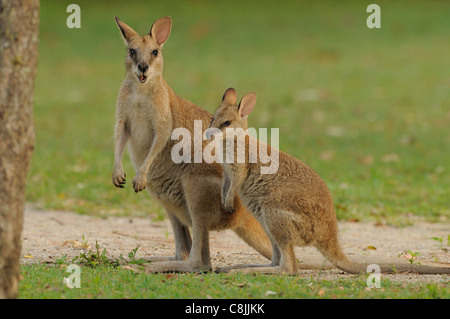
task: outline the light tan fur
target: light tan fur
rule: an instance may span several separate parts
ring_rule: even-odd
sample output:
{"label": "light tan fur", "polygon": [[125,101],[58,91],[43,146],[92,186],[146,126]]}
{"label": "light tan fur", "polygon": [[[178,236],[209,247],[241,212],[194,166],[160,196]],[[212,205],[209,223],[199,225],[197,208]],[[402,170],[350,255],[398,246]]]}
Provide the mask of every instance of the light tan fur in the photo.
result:
{"label": "light tan fur", "polygon": [[[211,114],[196,105],[177,96],[163,78],[163,62],[162,49],[169,36],[172,23],[169,17],[162,17],[154,23],[149,34],[140,36],[130,27],[116,17],[115,19],[127,47],[127,52],[125,60],[126,74],[118,95],[116,114],[114,166],[112,181],[116,187],[124,187],[126,177],[122,164],[125,147],[127,143],[136,172],[132,182],[135,193],[146,189],[165,208],[173,228],[175,240],[175,257],[151,257],[146,259],[154,262],[146,266],[148,272],[195,271],[206,271],[211,269],[209,246],[209,231],[215,230],[232,229],[245,241],[267,258],[271,259],[271,244],[258,222],[236,199],[234,214],[229,214],[221,207],[220,200],[221,181],[223,174],[221,166],[216,163],[187,163],[175,164],[171,158],[171,149],[179,140],[171,140],[171,133],[174,128],[188,128],[193,139],[194,120],[201,120],[205,131],[211,120]],[[188,227],[192,227],[193,235],[192,241]]]}
{"label": "light tan fur", "polygon": [[[270,265],[240,265],[228,267],[220,270],[226,272],[238,271],[243,272],[285,273],[294,274],[298,273],[298,265],[294,252],[294,246],[314,246],[337,267],[349,273],[357,273],[366,272],[369,263],[351,262],[342,251],[339,244],[337,220],[331,195],[325,183],[316,172],[299,160],[247,135],[245,137],[245,163],[237,163],[237,135],[227,136],[227,128],[238,128],[247,129],[247,117],[256,105],[256,94],[252,92],[244,96],[238,106],[236,106],[236,91],[231,88],[225,92],[221,104],[214,114],[210,127],[221,130],[223,138],[223,153],[224,159],[230,139],[236,139],[233,150],[235,162],[231,163],[223,162],[224,176],[222,187],[222,204],[225,210],[233,211],[236,204],[235,199],[240,197],[243,203],[261,223],[272,243],[274,253]],[[258,147],[268,147],[268,155],[278,151],[278,171],[273,174],[261,174],[262,164],[258,156],[258,161],[250,163],[250,143],[257,143]],[[413,272],[433,274],[450,273],[450,268],[403,264],[395,264],[377,263],[383,272]]]}

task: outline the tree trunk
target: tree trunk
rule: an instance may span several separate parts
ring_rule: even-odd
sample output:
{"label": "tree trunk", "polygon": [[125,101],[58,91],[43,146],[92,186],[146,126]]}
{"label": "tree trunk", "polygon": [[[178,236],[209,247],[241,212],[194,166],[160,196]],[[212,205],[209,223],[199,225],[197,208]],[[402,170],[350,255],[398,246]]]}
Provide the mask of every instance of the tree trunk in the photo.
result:
{"label": "tree trunk", "polygon": [[27,175],[34,146],[34,130],[32,117],[34,84],[38,55],[39,13],[39,0],[0,0],[0,298],[17,298],[19,281],[20,267],[21,239]]}

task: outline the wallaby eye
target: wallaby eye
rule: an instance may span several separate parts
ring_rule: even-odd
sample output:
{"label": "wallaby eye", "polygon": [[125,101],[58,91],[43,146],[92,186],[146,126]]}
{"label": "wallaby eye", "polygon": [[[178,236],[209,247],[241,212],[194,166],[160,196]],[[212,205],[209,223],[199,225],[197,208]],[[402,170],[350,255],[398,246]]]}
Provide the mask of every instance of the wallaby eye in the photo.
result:
{"label": "wallaby eye", "polygon": [[137,52],[133,49],[131,49],[129,50],[130,54],[131,55],[135,55],[136,53]]}
{"label": "wallaby eye", "polygon": [[155,57],[156,56],[158,55],[158,50],[153,50],[152,53]]}
{"label": "wallaby eye", "polygon": [[231,124],[230,121],[226,121],[221,125],[224,126],[229,126]]}

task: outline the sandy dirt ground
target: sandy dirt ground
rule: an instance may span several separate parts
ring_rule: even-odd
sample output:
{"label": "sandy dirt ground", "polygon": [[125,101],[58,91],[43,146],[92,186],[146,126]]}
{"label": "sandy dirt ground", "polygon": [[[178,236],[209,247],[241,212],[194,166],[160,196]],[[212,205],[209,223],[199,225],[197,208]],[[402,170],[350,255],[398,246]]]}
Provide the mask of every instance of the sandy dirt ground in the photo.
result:
{"label": "sandy dirt ground", "polygon": [[[149,218],[131,217],[116,217],[100,218],[67,212],[51,211],[43,211],[27,208],[25,213],[21,262],[26,263],[40,262],[53,263],[64,255],[72,258],[79,255],[88,246],[93,249],[96,242],[107,251],[107,255],[111,257],[127,256],[129,252],[138,247],[137,258],[154,255],[171,256],[174,252],[174,239],[169,221],[153,222]],[[409,263],[406,256],[398,257],[408,251],[421,253],[413,263],[443,265],[450,268],[450,253],[448,253],[447,237],[450,233],[450,223],[438,224],[416,222],[413,226],[403,227],[396,227],[364,222],[339,222],[339,228],[343,249],[350,259],[367,259],[371,261],[391,261]],[[212,263],[214,268],[243,263],[267,263],[266,259],[248,246],[231,231],[211,232],[210,243]],[[320,271],[316,270],[324,264],[324,259],[316,249],[311,247],[297,247],[296,254],[301,266],[314,269],[301,269],[298,276],[320,276],[324,279],[350,278],[354,275],[348,275],[325,262],[326,270]],[[382,274],[383,278],[388,278],[392,281],[423,282],[439,282],[448,283],[449,276],[443,275],[430,275],[402,274],[386,275]],[[443,244],[431,239],[431,237],[444,237]]]}

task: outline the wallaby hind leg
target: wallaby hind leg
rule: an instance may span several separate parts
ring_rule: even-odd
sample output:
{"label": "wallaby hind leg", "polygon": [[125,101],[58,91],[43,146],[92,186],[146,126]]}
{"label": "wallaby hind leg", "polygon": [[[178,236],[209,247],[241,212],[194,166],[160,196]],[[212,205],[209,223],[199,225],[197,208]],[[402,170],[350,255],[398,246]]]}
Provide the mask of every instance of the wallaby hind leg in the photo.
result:
{"label": "wallaby hind leg", "polygon": [[272,260],[272,248],[273,246],[266,232],[261,225],[257,220],[243,205],[240,209],[242,210],[240,218],[241,223],[232,230],[251,247],[253,248],[269,260]]}
{"label": "wallaby hind leg", "polygon": [[190,251],[192,243],[191,237],[188,226],[182,224],[178,218],[174,214],[167,210],[166,211],[168,216],[173,230],[175,242],[175,256],[148,256],[141,259],[149,262],[166,261],[181,261],[186,260],[189,256]]}
{"label": "wallaby hind leg", "polygon": [[277,244],[273,242],[272,245],[272,249],[273,253],[272,258],[272,262],[268,264],[241,264],[233,265],[226,267],[220,268],[215,271],[218,273],[226,273],[247,272],[245,271],[240,271],[240,270],[248,268],[266,268],[271,269],[275,267],[280,265],[280,260],[281,254],[279,248]]}
{"label": "wallaby hind leg", "polygon": [[292,245],[281,250],[281,257],[279,265],[238,265],[232,268],[228,267],[228,273],[239,273],[252,274],[256,273],[265,274],[283,274],[296,275],[298,272],[298,267],[294,252],[294,246]]}

